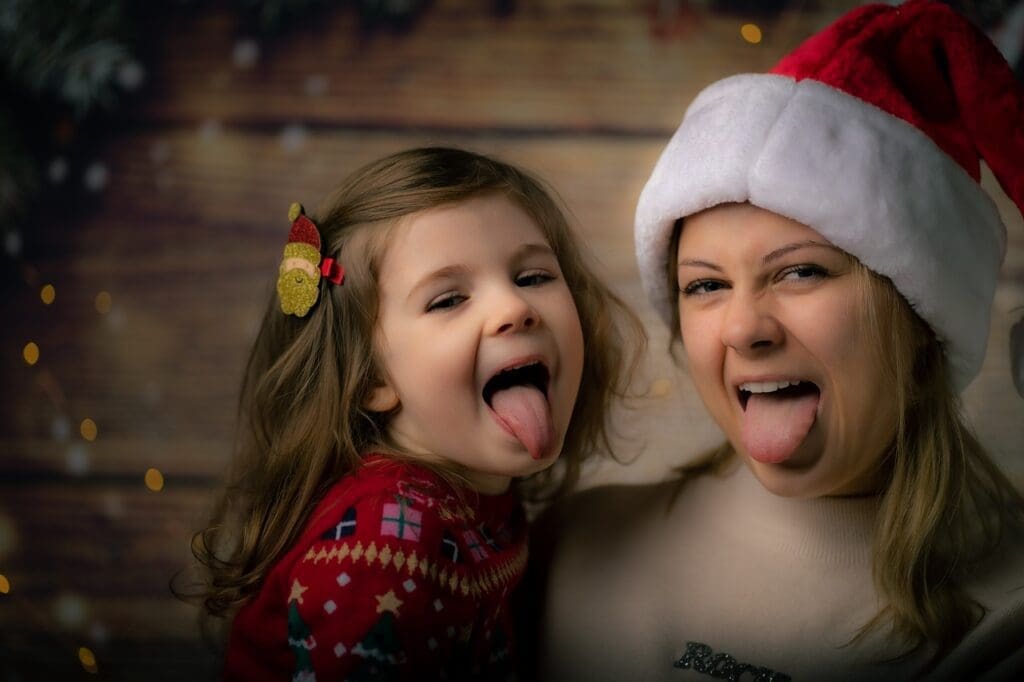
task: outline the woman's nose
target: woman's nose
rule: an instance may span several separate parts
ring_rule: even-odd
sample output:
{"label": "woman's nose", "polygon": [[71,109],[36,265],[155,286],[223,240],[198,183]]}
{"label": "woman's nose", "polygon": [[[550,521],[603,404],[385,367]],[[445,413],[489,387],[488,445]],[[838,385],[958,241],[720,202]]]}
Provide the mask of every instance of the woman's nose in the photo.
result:
{"label": "woman's nose", "polygon": [[721,332],[723,344],[742,354],[764,350],[781,344],[784,336],[783,327],[772,308],[770,301],[758,296],[738,294],[731,297],[726,306]]}
{"label": "woman's nose", "polygon": [[536,310],[521,293],[519,288],[499,291],[494,298],[491,322],[491,332],[495,334],[503,334],[532,329],[539,324],[539,315]]}

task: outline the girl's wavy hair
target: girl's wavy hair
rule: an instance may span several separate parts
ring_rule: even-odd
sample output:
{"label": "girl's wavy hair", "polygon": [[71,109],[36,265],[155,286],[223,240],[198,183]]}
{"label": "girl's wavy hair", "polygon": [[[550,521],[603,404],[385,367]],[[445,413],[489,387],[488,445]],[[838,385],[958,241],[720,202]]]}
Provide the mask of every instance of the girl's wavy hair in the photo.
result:
{"label": "girl's wavy hair", "polygon": [[[581,462],[592,453],[612,450],[607,415],[616,397],[624,396],[646,339],[638,319],[591,271],[559,205],[539,180],[508,164],[467,151],[445,148],[420,148],[397,153],[358,169],[331,195],[317,220],[326,256],[335,257],[346,269],[343,286],[320,283],[320,300],[303,319],[281,314],[276,295],[271,296],[246,367],[240,395],[235,453],[227,485],[207,527],[193,536],[192,549],[203,578],[186,588],[171,587],[181,598],[200,601],[207,616],[230,616],[257,591],[270,568],[297,539],[314,506],[332,484],[360,467],[361,455],[372,450],[403,456],[387,442],[386,431],[389,415],[370,412],[363,407],[382,375],[373,347],[378,311],[378,272],[395,222],[410,214],[488,194],[502,195],[524,210],[536,222],[557,257],[580,318],[586,348],[582,379],[558,468],[536,475],[523,490],[538,499],[563,493],[577,482]],[[460,478],[458,469],[440,472],[450,478]]]}
{"label": "girl's wavy hair", "polygon": [[[876,274],[850,255],[861,290],[863,323],[893,390],[897,409],[897,427],[881,465],[883,482],[873,544],[873,580],[884,602],[878,613],[861,627],[849,644],[854,646],[876,630],[891,632],[906,645],[900,658],[924,649],[932,652],[918,674],[924,675],[946,656],[978,622],[985,611],[963,589],[975,566],[993,553],[1007,527],[1024,525],[1024,499],[983,448],[964,421],[961,403],[951,387],[950,370],[941,342],[886,276]],[[678,469],[680,486],[702,473],[722,474],[734,466],[735,450],[727,441]],[[666,277],[672,291],[678,291],[677,254],[682,221],[678,223],[671,243]],[[672,349],[675,358],[681,346],[678,306],[673,312]]]}

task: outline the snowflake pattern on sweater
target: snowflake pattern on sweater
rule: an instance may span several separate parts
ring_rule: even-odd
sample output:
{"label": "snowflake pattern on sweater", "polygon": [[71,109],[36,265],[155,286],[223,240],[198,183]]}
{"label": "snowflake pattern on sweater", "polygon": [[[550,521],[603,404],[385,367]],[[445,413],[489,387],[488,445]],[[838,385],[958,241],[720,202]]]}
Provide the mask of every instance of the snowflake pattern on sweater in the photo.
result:
{"label": "snowflake pattern on sweater", "polygon": [[508,600],[524,571],[527,555],[525,514],[513,493],[487,497],[467,491],[461,496],[432,471],[416,465],[372,455],[358,471],[335,484],[316,508],[296,545],[271,569],[257,595],[238,612],[232,626],[225,661],[224,680],[291,680],[295,682],[377,679],[514,679],[512,621]]}

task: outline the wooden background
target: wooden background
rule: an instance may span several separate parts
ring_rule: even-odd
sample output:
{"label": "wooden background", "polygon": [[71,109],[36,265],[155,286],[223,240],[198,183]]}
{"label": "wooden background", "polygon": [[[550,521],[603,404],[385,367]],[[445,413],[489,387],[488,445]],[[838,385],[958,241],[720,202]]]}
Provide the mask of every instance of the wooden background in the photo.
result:
{"label": "wooden background", "polygon": [[[35,218],[35,247],[0,296],[0,367],[5,387],[0,414],[0,571],[11,587],[0,599],[0,671],[10,679],[207,679],[216,674],[217,660],[199,641],[194,609],[171,598],[167,581],[189,561],[188,539],[204,520],[227,462],[241,365],[274,279],[291,200],[315,206],[345,174],[373,158],[416,144],[453,144],[497,155],[539,173],[557,186],[605,276],[642,316],[652,333],[651,357],[643,378],[650,397],[622,421],[624,449],[637,458],[629,467],[600,466],[589,480],[649,480],[719,439],[682,373],[666,357],[667,336],[642,296],[632,254],[631,224],[636,198],[663,146],[700,87],[738,71],[760,71],[856,2],[818,0],[767,18],[711,13],[706,2],[676,19],[658,19],[654,0],[524,0],[509,17],[494,17],[485,2],[436,1],[408,33],[361,35],[349,4],[272,43],[249,43],[232,14],[216,8],[163,25],[141,99],[125,112],[116,132],[97,147],[92,197],[69,210],[45,209]],[[1009,250],[994,308],[993,334],[983,375],[966,391],[965,402],[983,439],[1017,481],[1024,481],[1024,403],[1010,383],[1006,331],[1024,303],[1024,227],[1020,216],[988,177],[1010,230]],[[744,42],[738,29],[749,20],[762,26],[761,44]],[[154,492],[143,481],[150,467],[162,473],[164,487]],[[40,347],[40,361],[28,366],[21,351],[30,340]],[[94,653],[97,665],[89,673],[77,657],[82,645]],[[79,424],[88,417],[98,425],[94,441],[82,437]],[[56,287],[52,305],[39,299],[44,284]]]}

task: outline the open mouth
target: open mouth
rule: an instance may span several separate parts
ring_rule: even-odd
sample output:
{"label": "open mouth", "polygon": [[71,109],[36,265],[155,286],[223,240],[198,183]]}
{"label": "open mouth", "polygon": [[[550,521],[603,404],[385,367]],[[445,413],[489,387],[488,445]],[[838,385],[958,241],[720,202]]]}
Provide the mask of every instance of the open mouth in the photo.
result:
{"label": "open mouth", "polygon": [[541,362],[537,361],[524,365],[501,370],[487,381],[483,389],[483,399],[491,407],[494,393],[517,386],[531,386],[537,389],[546,397],[550,378],[549,369]]}
{"label": "open mouth", "polygon": [[747,382],[738,386],[738,396],[741,407],[745,411],[752,395],[758,395],[766,398],[789,399],[821,394],[819,387],[811,381],[799,380],[779,380],[781,381]]}

